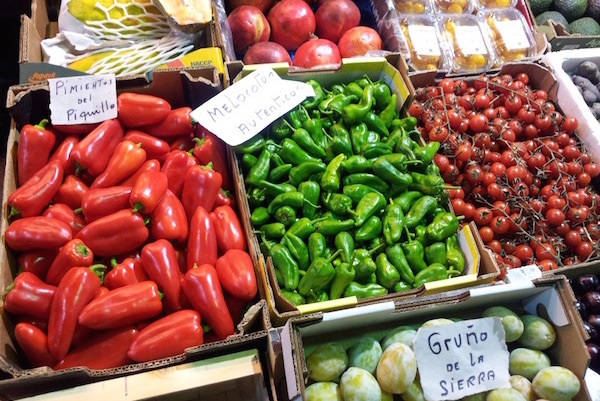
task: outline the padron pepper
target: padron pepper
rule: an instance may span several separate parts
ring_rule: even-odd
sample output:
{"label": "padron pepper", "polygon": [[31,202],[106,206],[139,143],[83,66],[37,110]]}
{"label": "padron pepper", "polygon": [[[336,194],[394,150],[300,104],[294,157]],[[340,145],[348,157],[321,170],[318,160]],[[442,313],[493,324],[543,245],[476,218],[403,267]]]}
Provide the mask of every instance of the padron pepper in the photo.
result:
{"label": "padron pepper", "polygon": [[286,164],[277,153],[273,153],[271,157],[271,163],[273,167],[278,167],[283,165]]}
{"label": "padron pepper", "polygon": [[424,195],[418,191],[405,191],[399,196],[393,199],[393,203],[400,206],[405,214],[409,211],[412,205],[416,200],[420,199]]}
{"label": "padron pepper", "polygon": [[275,244],[271,246],[266,242],[265,242],[274,267],[281,273],[284,283],[284,289],[292,291],[298,287],[299,279],[299,266],[286,246],[281,244]]}
{"label": "padron pepper", "polygon": [[245,182],[250,185],[257,186],[259,181],[267,179],[269,173],[270,165],[270,161],[272,153],[265,147],[261,152],[261,153],[257,160],[256,165],[252,166],[250,170],[246,176]]}
{"label": "padron pepper", "polygon": [[363,92],[363,87],[362,87],[355,82],[350,82],[352,83],[347,84],[344,89],[344,93],[347,95],[352,95],[357,97],[357,99],[362,98]]}
{"label": "padron pepper", "polygon": [[294,305],[296,305],[296,306],[305,304],[306,302],[305,298],[299,294],[295,291],[290,291],[283,289],[281,290],[280,291],[281,295],[288,301]]}
{"label": "padron pepper", "polygon": [[320,118],[310,118],[303,122],[303,128],[307,131],[314,142],[320,149],[324,151],[327,147],[327,143],[324,130]]}
{"label": "padron pepper", "polygon": [[364,156],[360,155],[354,155],[342,161],[341,166],[343,170],[347,173],[351,174],[356,173],[362,173],[371,171],[373,162],[369,160]]}
{"label": "padron pepper", "polygon": [[310,262],[309,258],[309,254],[307,246],[302,239],[293,234],[287,233],[283,236],[282,242],[288,249],[296,261],[300,270],[306,270],[309,266]]}
{"label": "padron pepper", "polygon": [[344,185],[342,190],[344,195],[350,197],[353,203],[356,204],[361,200],[364,195],[371,192],[379,192],[371,187],[363,184],[352,184],[350,185]]}
{"label": "padron pepper", "polygon": [[292,207],[288,206],[282,206],[276,210],[274,214],[275,220],[283,224],[287,227],[294,223],[296,220],[296,212]]}
{"label": "padron pepper", "polygon": [[447,269],[443,264],[437,263],[433,263],[423,270],[418,273],[415,277],[415,281],[413,284],[413,288],[417,288],[426,283],[436,281],[442,280],[455,275],[459,272],[453,269]]}
{"label": "padron pepper", "polygon": [[379,117],[381,121],[385,124],[386,128],[390,127],[394,118],[396,118],[397,114],[396,106],[397,104],[397,94],[392,94],[389,101],[383,110],[380,111]]}
{"label": "padron pepper", "polygon": [[432,162],[435,155],[440,147],[440,142],[433,141],[426,144],[427,145],[420,146],[413,150],[414,154],[415,154],[416,158],[422,161],[423,165],[428,165]]}
{"label": "padron pepper", "polygon": [[357,101],[358,101],[358,97],[354,95],[347,95],[342,93],[334,96],[328,106],[328,110],[332,111],[338,114],[342,114],[343,108]]}
{"label": "padron pepper", "polygon": [[415,117],[410,116],[400,119],[394,119],[392,122],[392,126],[395,128],[393,129],[401,127],[403,129],[408,132],[409,131],[413,130],[416,126],[418,121]]}
{"label": "padron pepper", "polygon": [[426,227],[427,226],[419,224],[421,225],[417,225],[414,229],[415,233],[414,234],[414,239],[419,242],[425,245],[429,244],[428,243],[426,236]]}
{"label": "padron pepper", "polygon": [[383,224],[381,219],[377,216],[373,215],[366,220],[355,232],[354,236],[356,241],[360,242],[364,242],[369,241],[381,235]]}
{"label": "padron pepper", "polygon": [[368,282],[372,274],[376,273],[376,266],[375,262],[372,257],[373,253],[382,248],[383,247],[376,247],[371,249],[361,248],[355,250],[352,257],[351,264],[352,268],[355,270],[356,274],[355,280],[362,283]]}
{"label": "padron pepper", "polygon": [[446,257],[447,259],[446,250],[446,244],[443,242],[435,242],[424,249],[425,261],[429,264],[437,263],[446,264]]}
{"label": "padron pepper", "polygon": [[307,301],[311,303],[315,303],[328,301],[329,300],[329,296],[327,291],[326,290],[322,290],[316,294],[312,292],[307,296]]}
{"label": "padron pepper", "polygon": [[355,154],[360,154],[362,148],[368,141],[369,132],[367,127],[365,123],[361,123],[351,127],[350,132],[350,136],[353,152]]}
{"label": "padron pepper", "polygon": [[445,183],[443,179],[439,176],[433,175],[427,175],[416,172],[411,172],[410,174],[413,179],[413,181],[409,187],[410,190],[416,190],[421,192],[427,195],[439,195],[445,188]]}
{"label": "padron pepper", "polygon": [[337,192],[340,187],[341,165],[346,158],[345,154],[339,154],[328,164],[321,178],[321,187],[323,191],[328,192]]}
{"label": "padron pepper", "polygon": [[385,252],[390,262],[395,267],[399,274],[402,281],[411,285],[414,281],[414,274],[407,261],[401,246],[399,243],[394,245],[386,248]]}
{"label": "padron pepper", "polygon": [[319,159],[314,157],[310,155],[304,150],[293,140],[289,138],[287,138],[282,141],[281,145],[281,149],[279,151],[279,155],[284,162],[292,164],[296,166],[304,162],[311,161],[319,161]]}
{"label": "padron pepper", "polygon": [[396,187],[406,188],[412,183],[412,179],[411,175],[402,172],[392,165],[390,161],[383,156],[377,158],[373,164],[373,172],[380,178],[386,182],[391,184]]}
{"label": "padron pepper", "polygon": [[292,126],[294,129],[301,128],[305,120],[306,121],[309,117],[309,116],[304,108],[299,106],[289,112],[288,111],[287,117],[290,121]]}
{"label": "padron pepper", "polygon": [[308,161],[300,164],[294,167],[290,171],[289,176],[289,180],[291,184],[297,186],[308,179],[311,175],[321,173],[326,170],[327,165],[319,161]]}
{"label": "padron pepper", "polygon": [[389,291],[381,285],[374,283],[362,284],[352,281],[346,288],[344,292],[344,297],[348,297],[353,296],[360,300],[361,299],[381,296],[386,295]]}
{"label": "padron pepper", "polygon": [[392,245],[399,241],[404,229],[404,214],[400,205],[395,205],[392,199],[385,209],[383,220],[383,235],[387,245]]}
{"label": "padron pepper", "polygon": [[372,111],[368,111],[362,121],[367,125],[368,129],[375,132],[380,135],[385,137],[389,136],[389,132],[385,124],[379,117],[376,113]]}
{"label": "padron pepper", "polygon": [[341,122],[337,122],[329,128],[329,132],[333,139],[331,140],[329,145],[329,149],[333,155],[344,154],[348,157],[350,157],[354,154],[353,151],[350,134]]}
{"label": "padron pepper", "polygon": [[409,242],[402,244],[402,248],[406,258],[413,273],[417,274],[421,271],[428,267],[424,260],[424,249],[423,245],[419,242],[414,240],[410,240]]}
{"label": "padron pepper", "polygon": [[403,281],[400,281],[394,286],[393,291],[394,292],[399,293],[401,292],[408,291],[413,289],[412,285]]}
{"label": "padron pepper", "polygon": [[292,134],[293,130],[290,124],[282,116],[280,118],[274,121],[269,128],[271,136],[279,140],[283,140],[285,138],[289,138]]}
{"label": "padron pepper", "polygon": [[277,209],[282,206],[289,206],[295,209],[301,208],[305,201],[303,194],[297,191],[292,192],[288,192],[277,195],[271,202],[268,206],[267,210],[270,214],[274,214]]}
{"label": "padron pepper", "polygon": [[400,281],[400,275],[398,271],[392,263],[388,259],[385,253],[380,253],[376,258],[376,274],[378,283],[384,287],[389,290],[393,288],[398,281]]}
{"label": "padron pepper", "polygon": [[261,151],[265,146],[265,142],[264,138],[260,135],[256,135],[247,141],[237,146],[233,147],[233,149],[236,153],[247,154],[253,154]]}
{"label": "padron pepper", "polygon": [[451,269],[453,269],[459,273],[457,274],[462,274],[465,266],[465,259],[462,251],[459,246],[456,235],[450,235],[446,240],[446,266]]}
{"label": "padron pepper", "polygon": [[359,202],[356,207],[354,216],[355,226],[359,227],[363,224],[372,216],[380,212],[386,205],[386,199],[380,193],[372,192],[364,195],[362,199]]}
{"label": "padron pepper", "polygon": [[339,299],[343,295],[344,291],[348,285],[352,282],[354,278],[356,273],[349,263],[345,262],[341,262],[335,269],[335,275],[330,287],[329,298],[333,300],[334,299]]}
{"label": "padron pepper", "polygon": [[289,174],[294,165],[291,164],[283,164],[276,167],[271,170],[268,174],[267,180],[271,182],[276,183],[288,180]]}
{"label": "padron pepper", "polygon": [[344,186],[356,184],[362,184],[370,187],[377,191],[380,194],[385,192],[389,189],[389,185],[379,177],[373,174],[367,173],[354,173],[356,174],[351,174],[344,177],[343,182]]}
{"label": "padron pepper", "polygon": [[289,193],[297,191],[296,187],[288,183],[275,184],[265,180],[260,180],[258,183],[258,187],[263,190],[269,195],[273,197],[276,197],[281,194]]}
{"label": "padron pepper", "polygon": [[263,205],[266,200],[266,191],[262,189],[256,187],[251,189],[247,195],[248,201],[250,206],[255,207],[257,207]]}
{"label": "padron pepper", "polygon": [[432,213],[436,208],[438,203],[436,199],[432,196],[428,195],[424,195],[413,203],[408,212],[405,216],[405,226],[408,228],[413,228],[420,224],[428,214]]}
{"label": "padron pepper", "polygon": [[352,235],[348,232],[344,231],[337,234],[334,239],[334,242],[336,249],[341,250],[341,258],[343,262],[350,263],[351,261],[354,250],[354,239]]}
{"label": "padron pepper", "polygon": [[327,96],[324,90],[318,82],[312,79],[310,79],[305,82],[313,88],[315,96],[308,98],[302,102],[302,105],[305,109],[310,110],[315,109],[319,104]]}
{"label": "padron pepper", "polygon": [[298,293],[301,295],[306,296],[310,294],[316,294],[327,288],[330,283],[335,277],[335,270],[331,262],[337,257],[341,251],[338,250],[330,257],[326,259],[324,258],[318,258],[311,263],[298,285]]}
{"label": "padron pepper", "polygon": [[247,172],[248,171],[257,163],[258,159],[257,157],[249,153],[245,154],[243,154],[242,159],[242,165],[243,169]]}
{"label": "padron pepper", "polygon": [[257,233],[263,234],[265,238],[270,239],[280,239],[284,236],[286,232],[286,228],[284,224],[280,222],[272,222],[274,223],[269,223],[261,225]]}
{"label": "padron pepper", "polygon": [[315,232],[316,229],[315,224],[326,219],[324,218],[320,218],[312,220],[306,217],[302,217],[295,222],[288,230],[288,232],[292,233],[304,240],[308,238],[311,234]]}
{"label": "padron pepper", "polygon": [[[318,145],[313,139],[307,130],[303,128],[299,128],[294,131],[292,135],[292,139],[305,151],[312,156],[319,158],[324,158],[326,155],[324,148]],[[313,121],[319,121],[317,120],[310,120]]]}
{"label": "padron pepper", "polygon": [[453,213],[449,212],[443,212],[436,215],[433,220],[432,223],[427,226],[426,237],[433,241],[442,241],[449,237],[457,232],[459,223],[457,217]]}
{"label": "padron pepper", "polygon": [[324,235],[320,233],[314,232],[308,238],[308,251],[311,262],[323,256],[327,247],[327,241]]}
{"label": "padron pepper", "polygon": [[352,229],[355,224],[355,220],[351,219],[341,220],[330,219],[326,219],[319,222],[316,226],[316,231],[322,234],[327,237],[332,237],[343,231],[347,231]]}
{"label": "padron pepper", "polygon": [[382,82],[377,82],[374,84],[373,95],[375,103],[375,108],[380,111],[389,105],[392,96],[391,91],[389,87],[386,83]]}
{"label": "padron pepper", "polygon": [[313,181],[302,181],[298,186],[298,191],[304,195],[304,199],[308,202],[304,202],[302,206],[302,216],[310,219],[314,218],[317,210],[316,204],[317,204],[319,200],[321,187],[317,182]]}
{"label": "padron pepper", "polygon": [[321,196],[322,203],[325,204],[326,208],[337,215],[342,216],[346,215],[352,207],[352,200],[347,196],[342,194],[336,193],[322,193]]}
{"label": "padron pepper", "polygon": [[390,146],[382,142],[378,142],[374,143],[367,143],[362,146],[361,152],[364,157],[368,159],[373,159],[382,156],[392,154],[393,150]]}

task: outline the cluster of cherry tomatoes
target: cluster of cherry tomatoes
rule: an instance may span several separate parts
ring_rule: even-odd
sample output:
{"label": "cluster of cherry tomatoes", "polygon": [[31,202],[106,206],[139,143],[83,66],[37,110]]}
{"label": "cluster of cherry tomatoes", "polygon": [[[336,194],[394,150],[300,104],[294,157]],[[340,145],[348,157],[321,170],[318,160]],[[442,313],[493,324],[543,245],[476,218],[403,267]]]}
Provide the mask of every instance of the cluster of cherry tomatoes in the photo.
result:
{"label": "cluster of cherry tomatoes", "polygon": [[535,263],[543,271],[600,258],[598,241],[600,237],[600,197],[590,185],[593,178],[600,174],[600,165],[591,160],[582,143],[575,134],[578,124],[575,118],[563,115],[548,98],[548,92],[529,87],[529,76],[524,72],[515,76],[503,75],[492,77],[480,76],[471,80],[445,78],[436,85],[417,89],[415,101],[410,105],[409,114],[419,119],[418,127],[424,139],[443,143],[434,160],[447,184],[461,187],[450,191],[451,203],[456,214],[465,216],[465,221],[474,221],[485,244],[491,250],[501,267],[512,268]]}

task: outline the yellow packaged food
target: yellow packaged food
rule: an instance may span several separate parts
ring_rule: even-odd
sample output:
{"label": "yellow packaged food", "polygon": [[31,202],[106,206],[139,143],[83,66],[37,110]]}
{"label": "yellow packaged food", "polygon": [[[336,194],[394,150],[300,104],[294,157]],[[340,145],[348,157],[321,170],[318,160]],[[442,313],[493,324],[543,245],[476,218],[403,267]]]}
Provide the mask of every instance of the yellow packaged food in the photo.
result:
{"label": "yellow packaged food", "polygon": [[409,59],[409,64],[416,70],[443,70],[447,68],[444,55],[440,44],[441,36],[434,17],[427,15],[404,14],[406,15],[399,15],[400,27],[406,43],[408,54],[404,55]]}
{"label": "yellow packaged food", "polygon": [[394,0],[395,8],[399,13],[408,14],[430,14],[432,9],[428,0]]}
{"label": "yellow packaged food", "polygon": [[485,22],[489,31],[491,45],[494,50],[496,57],[496,64],[500,65],[508,62],[517,61],[536,55],[537,51],[536,45],[531,30],[525,21],[521,13],[514,9],[497,9],[495,10],[484,10],[477,15]]}
{"label": "yellow packaged food", "polygon": [[475,8],[474,1],[476,0],[433,0],[434,7],[435,11],[439,13],[456,14],[471,14]]}

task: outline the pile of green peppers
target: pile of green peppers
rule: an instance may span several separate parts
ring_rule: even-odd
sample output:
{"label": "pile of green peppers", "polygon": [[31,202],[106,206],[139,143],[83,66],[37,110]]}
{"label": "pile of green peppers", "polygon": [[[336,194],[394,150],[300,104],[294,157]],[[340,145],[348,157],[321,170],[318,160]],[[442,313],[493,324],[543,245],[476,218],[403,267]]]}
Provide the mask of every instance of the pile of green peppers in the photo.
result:
{"label": "pile of green peppers", "polygon": [[445,279],[462,273],[466,262],[457,242],[458,218],[447,210],[446,186],[433,159],[440,146],[436,141],[422,146],[414,117],[398,118],[397,97],[384,82],[375,82],[365,77],[347,84],[337,84],[326,90],[313,80],[308,81],[316,95],[306,100],[249,141],[234,148],[243,169],[253,228],[261,240],[261,251],[272,259],[278,284],[284,297],[296,305],[352,296],[362,299],[417,288],[427,282]]}

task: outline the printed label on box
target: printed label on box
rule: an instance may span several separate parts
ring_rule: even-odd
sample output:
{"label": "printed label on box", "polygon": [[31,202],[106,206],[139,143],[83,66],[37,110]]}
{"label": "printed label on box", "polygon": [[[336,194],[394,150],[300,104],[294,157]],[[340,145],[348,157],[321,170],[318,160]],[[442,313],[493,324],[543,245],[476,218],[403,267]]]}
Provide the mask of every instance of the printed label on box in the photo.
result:
{"label": "printed label on box", "polygon": [[50,97],[50,121],[56,125],[71,125],[97,123],[117,117],[117,99],[115,74],[107,75],[89,75],[49,79]]}
{"label": "printed label on box", "polygon": [[508,20],[506,21],[496,21],[495,23],[498,30],[506,47],[510,51],[524,49],[529,48],[530,45],[522,24],[519,20]]}
{"label": "printed label on box", "polygon": [[509,377],[509,354],[505,339],[505,334],[500,317],[485,318],[461,321],[455,323],[422,328],[418,330],[414,345],[415,352],[419,371],[428,373],[419,375],[425,399],[429,401],[440,400],[455,400],[471,395],[498,388],[510,388]]}
{"label": "printed label on box", "polygon": [[440,56],[441,53],[434,27],[422,25],[408,25],[408,33],[414,49],[417,54],[425,56]]}
{"label": "printed label on box", "polygon": [[481,54],[484,55],[488,53],[479,27],[467,25],[463,26],[455,26],[455,37],[461,52],[465,55]]}

